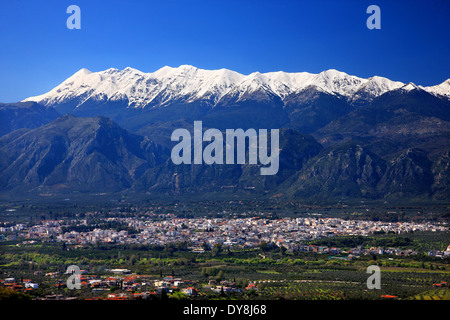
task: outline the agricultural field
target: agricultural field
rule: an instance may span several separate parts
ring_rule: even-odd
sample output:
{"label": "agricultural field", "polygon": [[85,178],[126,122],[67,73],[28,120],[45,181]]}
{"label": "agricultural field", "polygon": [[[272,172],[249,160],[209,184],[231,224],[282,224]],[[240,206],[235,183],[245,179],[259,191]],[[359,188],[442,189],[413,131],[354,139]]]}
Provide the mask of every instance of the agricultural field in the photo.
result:
{"label": "agricultural field", "polygon": [[450,300],[450,291],[446,288],[441,288],[439,289],[435,289],[428,291],[423,292],[413,297],[412,298],[412,299],[417,300]]}
{"label": "agricultural field", "polygon": [[[341,300],[345,299],[356,300],[367,299],[374,300],[391,298],[406,300],[413,299],[447,300],[449,292],[448,288],[430,289],[433,288],[432,282],[441,279],[446,279],[449,277],[448,273],[410,272],[382,272],[381,277],[381,290],[368,290],[366,286],[365,279],[363,275],[354,271],[345,272],[341,271],[314,272],[314,279],[290,280],[264,280],[261,283],[259,295],[283,299],[316,300]],[[337,280],[328,280],[332,278]],[[308,278],[305,274],[304,278]]]}

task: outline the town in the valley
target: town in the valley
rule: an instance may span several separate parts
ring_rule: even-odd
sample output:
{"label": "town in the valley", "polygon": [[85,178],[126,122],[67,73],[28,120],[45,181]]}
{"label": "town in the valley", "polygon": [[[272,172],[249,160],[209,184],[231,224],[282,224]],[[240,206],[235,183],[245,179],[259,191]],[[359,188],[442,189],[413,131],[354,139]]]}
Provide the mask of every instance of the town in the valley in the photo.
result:
{"label": "town in the valley", "polygon": [[[169,295],[173,297],[200,297],[206,293],[216,294],[220,296],[234,294],[247,297],[261,288],[285,281],[281,276],[282,264],[305,267],[301,272],[295,269],[289,270],[295,277],[291,276],[290,282],[300,286],[324,280],[304,279],[296,275],[314,274],[307,265],[329,268],[335,266],[348,267],[348,263],[362,259],[376,263],[376,257],[385,257],[386,265],[403,266],[392,262],[398,258],[420,256],[419,260],[438,259],[434,268],[446,269],[446,262],[439,266],[439,260],[447,261],[450,256],[450,246],[435,250],[420,251],[408,246],[382,245],[368,246],[361,245],[345,246],[321,244],[313,241],[343,237],[358,237],[362,239],[376,235],[390,235],[392,239],[407,234],[422,233],[433,234],[449,232],[446,221],[425,222],[403,221],[392,222],[357,219],[345,219],[337,217],[323,217],[319,214],[307,214],[300,217],[268,217],[263,215],[239,216],[195,216],[185,217],[171,213],[119,214],[110,214],[91,211],[78,216],[52,219],[36,219],[32,221],[19,223],[5,222],[0,225],[0,245],[9,250],[18,250],[22,248],[55,247],[68,253],[85,248],[118,248],[118,262],[126,255],[126,250],[120,248],[138,246],[142,248],[166,248],[172,244],[183,244],[183,251],[191,255],[189,260],[200,261],[202,278],[189,276],[189,272],[173,272],[173,259],[165,265],[161,256],[148,256],[140,259],[156,266],[151,274],[143,274],[141,269],[134,269],[132,264],[105,266],[101,269],[82,265],[79,274],[74,275],[66,269],[71,260],[50,270],[40,269],[35,255],[24,253],[20,256],[11,254],[2,258],[10,258],[9,266],[17,266],[15,273],[4,267],[0,279],[0,287],[27,294],[40,291],[33,299],[78,299],[73,290],[67,290],[67,282],[72,275],[84,291],[89,290],[88,299],[107,299],[112,300],[147,299]],[[217,271],[223,264],[213,255],[209,259],[203,258],[215,250],[243,256],[242,260],[232,260],[242,264],[266,266],[261,270],[255,270],[268,278],[236,279],[236,275],[228,277]],[[447,287],[447,279],[437,278],[433,286]],[[225,257],[226,270],[239,270]],[[433,268],[433,263],[421,262],[420,268]],[[187,261],[183,256],[174,263],[179,267]],[[338,277],[330,283],[337,285],[344,282]],[[28,264],[27,271],[22,275],[20,267]],[[244,259],[249,252],[253,259]],[[266,269],[271,263],[275,269]],[[303,254],[310,258],[298,258]],[[277,256],[279,251],[286,255]],[[269,276],[277,276],[275,280]]]}
{"label": "town in the valley", "polygon": [[[168,243],[185,242],[189,243],[192,251],[203,252],[205,244],[211,247],[218,243],[228,247],[253,247],[258,245],[262,242],[271,243],[284,247],[291,251],[318,251],[340,253],[340,248],[332,248],[309,246],[302,245],[305,241],[328,237],[344,235],[358,235],[365,236],[378,232],[398,234],[416,231],[448,231],[448,226],[429,223],[395,222],[388,222],[357,220],[345,220],[337,218],[298,218],[262,219],[253,217],[236,219],[218,218],[178,218],[173,215],[159,215],[157,220],[149,220],[131,217],[121,218],[115,217],[102,219],[106,224],[111,222],[123,225],[133,231],[94,228],[90,231],[63,231],[69,229],[76,229],[83,226],[89,227],[87,219],[75,220],[46,220],[31,226],[20,224],[7,227],[0,227],[0,240],[33,239],[43,239],[47,241],[77,245],[103,243],[128,244],[163,245]],[[390,253],[397,252],[393,249],[379,249],[379,253],[385,252]]]}
{"label": "town in the valley", "polygon": [[[21,206],[6,208],[6,219],[0,225],[1,264],[0,269],[0,290],[7,290],[36,299],[105,299],[114,300],[175,298],[206,299],[213,297],[261,298],[340,299],[359,298],[369,294],[371,299],[383,296],[406,297],[431,288],[446,288],[438,294],[447,294],[447,271],[450,248],[448,241],[448,225],[445,219],[416,219],[417,210],[412,218],[393,221],[386,219],[364,219],[362,215],[323,214],[305,210],[302,214],[276,215],[262,211],[249,211],[239,207],[223,209],[215,206],[207,206],[202,209],[215,208],[204,214],[194,214],[200,208],[179,207],[175,205],[146,208],[119,207],[108,210],[64,210],[20,216]],[[385,292],[376,293],[365,290],[366,268],[371,264],[387,267],[392,279],[384,275]],[[397,271],[413,270],[413,276],[408,276],[409,281],[416,281],[408,285],[395,286],[403,291],[391,295],[394,284],[403,280]],[[82,290],[70,290],[68,281],[78,281]],[[72,274],[67,266],[79,264],[80,273]],[[417,235],[419,242],[409,241],[406,236]],[[333,239],[350,239],[349,241],[333,242]]]}

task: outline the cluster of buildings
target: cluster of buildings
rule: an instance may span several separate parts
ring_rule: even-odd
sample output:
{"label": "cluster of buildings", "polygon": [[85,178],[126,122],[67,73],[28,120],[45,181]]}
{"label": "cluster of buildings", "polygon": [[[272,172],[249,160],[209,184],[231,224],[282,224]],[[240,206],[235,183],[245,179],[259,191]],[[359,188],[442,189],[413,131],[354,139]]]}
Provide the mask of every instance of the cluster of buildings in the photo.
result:
{"label": "cluster of buildings", "polygon": [[[394,233],[399,234],[414,231],[448,231],[448,226],[426,223],[366,221],[360,220],[345,220],[337,218],[293,218],[271,219],[253,217],[228,219],[224,218],[185,218],[147,219],[131,217],[121,218],[115,217],[103,218],[105,223],[112,222],[124,226],[125,230],[97,228],[89,231],[62,231],[73,226],[88,226],[88,220],[67,220],[43,221],[39,224],[28,227],[22,224],[6,227],[0,227],[0,240],[13,240],[17,237],[22,237],[28,239],[40,239],[46,241],[59,241],[68,244],[84,244],[107,243],[130,244],[164,245],[169,243],[186,242],[190,244],[192,250],[202,253],[205,244],[212,247],[216,244],[231,247],[251,247],[259,245],[263,242],[285,247],[291,250],[312,250],[299,246],[305,241],[341,235],[359,235],[366,236],[376,232]],[[135,230],[130,235],[129,230]]]}
{"label": "cluster of buildings", "polygon": [[[195,296],[209,292],[226,293],[241,292],[244,290],[257,290],[257,285],[253,283],[242,289],[237,287],[235,282],[224,280],[219,282],[215,280],[210,280],[208,284],[200,285],[198,281],[190,280],[168,276],[158,279],[152,279],[152,276],[131,274],[131,271],[126,269],[113,269],[109,270],[110,275],[101,276],[90,274],[85,270],[81,270],[81,274],[77,276],[82,289],[87,287],[93,293],[94,299],[111,300],[120,300],[151,299],[159,296],[163,293],[168,294],[179,292],[188,296]],[[0,279],[0,286],[12,289],[13,291],[28,292],[39,288],[38,284],[29,279],[21,279],[8,278],[4,279]],[[66,282],[68,274],[61,274],[57,272],[45,273],[46,278],[52,279],[56,289],[63,289],[67,286]],[[37,297],[40,300],[62,300],[73,299],[62,294],[51,294]]]}
{"label": "cluster of buildings", "polygon": [[0,285],[6,288],[9,288],[13,290],[30,291],[35,290],[33,289],[38,289],[39,287],[38,283],[30,279],[24,279],[16,280],[16,279],[11,277],[11,278],[0,279]]}

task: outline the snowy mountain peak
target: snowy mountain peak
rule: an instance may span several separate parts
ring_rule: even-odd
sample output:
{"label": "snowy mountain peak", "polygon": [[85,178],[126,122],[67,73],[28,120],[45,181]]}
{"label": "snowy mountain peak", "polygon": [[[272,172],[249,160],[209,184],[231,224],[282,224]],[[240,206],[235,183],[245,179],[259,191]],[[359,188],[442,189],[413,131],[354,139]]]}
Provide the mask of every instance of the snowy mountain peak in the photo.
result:
{"label": "snowy mountain peak", "polygon": [[423,89],[434,95],[446,97],[450,99],[450,79],[448,79],[446,80],[440,84],[434,86],[424,87]]}
{"label": "snowy mountain peak", "polygon": [[83,68],[81,69],[73,75],[85,75],[93,73],[89,70],[85,68]]}
{"label": "snowy mountain peak", "polygon": [[405,84],[397,81],[393,81],[383,77],[377,76],[372,76],[374,77],[370,77],[364,86],[366,88],[368,88],[368,90],[373,90],[371,91],[375,93],[375,95],[380,95],[383,93],[397,89],[403,86]]}
{"label": "snowy mountain peak", "polygon": [[198,70],[198,68],[194,66],[190,65],[181,65],[177,68],[183,70]]}
{"label": "snowy mountain peak", "polygon": [[343,72],[339,71],[335,69],[327,69],[329,70],[325,70],[319,73],[319,76],[324,77],[322,78],[331,79],[340,78],[349,77],[349,75]]}
{"label": "snowy mountain peak", "polygon": [[137,69],[130,67],[126,67],[123,71],[125,72],[129,72],[143,74],[143,72]]}
{"label": "snowy mountain peak", "polygon": [[336,93],[345,96],[349,96],[353,95],[366,80],[355,76],[352,76],[334,69],[330,69],[322,72],[317,75],[315,82],[316,85],[324,91],[329,93],[336,94]]}
{"label": "snowy mountain peak", "polygon": [[409,82],[409,83],[405,85],[400,88],[401,89],[405,91],[410,91],[418,89],[422,89],[420,87],[411,82]]}

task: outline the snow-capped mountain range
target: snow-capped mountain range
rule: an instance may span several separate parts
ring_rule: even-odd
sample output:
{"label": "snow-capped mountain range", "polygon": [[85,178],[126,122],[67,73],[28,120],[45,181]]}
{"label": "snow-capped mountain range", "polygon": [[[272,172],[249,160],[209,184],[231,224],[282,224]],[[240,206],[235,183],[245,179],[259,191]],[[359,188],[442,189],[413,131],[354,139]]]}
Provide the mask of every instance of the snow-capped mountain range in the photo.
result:
{"label": "snow-capped mountain range", "polygon": [[[274,72],[245,75],[229,70],[204,70],[185,65],[177,68],[165,67],[152,73],[146,73],[130,68],[92,72],[83,68],[48,93],[13,104],[0,104],[0,190],[15,196],[21,192],[58,193],[141,192],[147,196],[198,195],[208,198],[216,193],[222,198],[229,195],[231,185],[232,197],[274,197],[323,201],[323,199],[383,199],[406,198],[447,200],[449,192],[450,142],[450,79],[437,86],[424,87],[411,83],[396,82],[377,76],[365,79],[330,69],[319,74]],[[202,121],[202,128],[214,128],[224,132],[228,129],[280,129],[280,172],[275,176],[260,176],[258,168],[248,164],[236,166],[206,165],[201,167],[176,166],[170,158],[171,150],[177,142],[171,138],[175,129],[184,128],[191,132],[193,121]]]}
{"label": "snow-capped mountain range", "polygon": [[52,90],[42,95],[27,98],[22,101],[35,101],[45,105],[56,105],[75,101],[75,107],[81,106],[86,101],[123,101],[130,107],[138,108],[166,106],[175,102],[189,103],[198,101],[202,101],[212,106],[232,97],[234,101],[241,101],[246,99],[254,93],[263,92],[266,97],[278,97],[282,100],[288,96],[310,88],[330,94],[343,96],[347,98],[349,102],[360,100],[368,101],[389,91],[400,89],[409,90],[420,88],[434,95],[450,98],[450,78],[439,85],[424,87],[390,80],[386,78],[375,76],[365,79],[332,69],[316,74],[306,72],[288,73],[283,71],[263,73],[256,72],[246,75],[228,69],[212,70],[203,70],[187,64],[176,68],[166,66],[152,73],[145,73],[129,67],[122,70],[112,68],[98,72],[92,72],[86,69],[81,69]]}

